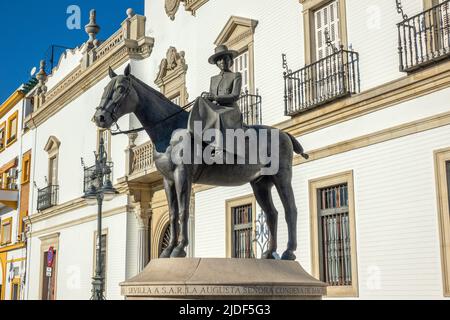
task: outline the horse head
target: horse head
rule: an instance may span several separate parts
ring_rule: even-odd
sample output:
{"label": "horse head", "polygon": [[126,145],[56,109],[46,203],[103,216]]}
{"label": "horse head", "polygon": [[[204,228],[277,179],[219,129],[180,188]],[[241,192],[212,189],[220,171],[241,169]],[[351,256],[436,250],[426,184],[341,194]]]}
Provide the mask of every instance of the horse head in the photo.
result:
{"label": "horse head", "polygon": [[125,70],[124,75],[118,75],[109,67],[109,75],[111,79],[109,83],[105,88],[101,100],[100,104],[96,109],[94,116],[94,121],[98,127],[108,129],[122,117],[123,115],[134,112],[137,108],[139,103],[138,95],[132,83],[131,68],[129,64]]}

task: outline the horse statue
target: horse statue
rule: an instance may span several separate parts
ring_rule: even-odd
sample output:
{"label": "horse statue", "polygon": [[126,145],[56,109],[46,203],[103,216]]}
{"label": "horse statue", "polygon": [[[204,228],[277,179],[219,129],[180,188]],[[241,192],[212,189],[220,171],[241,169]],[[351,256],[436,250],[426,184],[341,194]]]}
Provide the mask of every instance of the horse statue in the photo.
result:
{"label": "horse statue", "polygon": [[[299,142],[292,136],[275,128],[266,126],[247,126],[259,133],[262,128],[269,132],[278,134],[279,152],[279,170],[273,175],[263,175],[260,170],[268,164],[207,164],[203,162],[199,164],[177,163],[171,158],[173,149],[179,142],[171,140],[173,133],[178,130],[187,129],[189,113],[179,106],[174,104],[163,95],[131,74],[131,69],[129,64],[125,70],[124,75],[117,75],[110,67],[109,74],[111,80],[105,88],[100,105],[96,110],[94,120],[98,127],[108,129],[113,125],[123,116],[130,113],[134,113],[149,136],[154,146],[154,157],[156,167],[163,177],[163,183],[169,207],[170,223],[170,238],[168,246],[162,253],[160,258],[179,258],[186,257],[185,249],[188,244],[188,225],[191,190],[193,183],[220,186],[238,186],[250,183],[257,201],[260,206],[265,213],[269,232],[269,238],[266,252],[262,254],[262,259],[275,259],[277,248],[277,233],[278,213],[272,201],[271,189],[275,186],[284,207],[288,231],[288,239],[287,248],[281,256],[282,260],[296,260],[295,252],[297,248],[297,212],[292,185],[292,164],[294,152],[308,158]],[[272,140],[267,142],[267,151],[271,149]],[[250,147],[247,142],[246,151]]]}

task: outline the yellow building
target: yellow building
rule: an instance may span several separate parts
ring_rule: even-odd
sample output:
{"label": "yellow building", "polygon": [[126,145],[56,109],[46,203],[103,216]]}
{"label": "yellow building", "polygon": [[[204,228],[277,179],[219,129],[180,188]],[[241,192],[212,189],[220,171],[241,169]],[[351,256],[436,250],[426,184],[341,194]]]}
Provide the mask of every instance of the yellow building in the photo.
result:
{"label": "yellow building", "polygon": [[27,102],[24,98],[26,92],[22,89],[17,89],[0,107],[0,300],[20,300],[21,298],[26,267],[26,248],[23,219],[28,213],[28,202],[30,185],[29,181],[31,165],[31,151],[24,152],[23,136],[27,133],[22,129],[22,119],[27,110]]}

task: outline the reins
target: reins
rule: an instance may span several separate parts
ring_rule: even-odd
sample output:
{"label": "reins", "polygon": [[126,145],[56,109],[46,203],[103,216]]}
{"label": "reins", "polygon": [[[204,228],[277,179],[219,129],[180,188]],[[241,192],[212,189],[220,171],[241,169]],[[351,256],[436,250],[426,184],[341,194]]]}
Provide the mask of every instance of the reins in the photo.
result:
{"label": "reins", "polygon": [[[114,102],[114,105],[113,112],[109,112],[109,113],[111,117],[114,122],[113,123],[116,127],[115,131],[111,129],[111,135],[116,136],[114,135],[125,134],[136,133],[144,131],[149,126],[144,126],[140,128],[133,129],[124,131],[122,131],[117,123],[118,120],[115,115],[116,111],[120,105],[120,104],[129,94],[131,90],[131,84],[132,80],[130,76],[129,85],[126,94],[121,97],[117,102]],[[158,127],[168,120],[172,118],[190,108],[193,104],[193,102],[190,103],[182,107],[179,107],[182,109],[168,116],[160,121],[155,125],[151,127],[153,128]]]}

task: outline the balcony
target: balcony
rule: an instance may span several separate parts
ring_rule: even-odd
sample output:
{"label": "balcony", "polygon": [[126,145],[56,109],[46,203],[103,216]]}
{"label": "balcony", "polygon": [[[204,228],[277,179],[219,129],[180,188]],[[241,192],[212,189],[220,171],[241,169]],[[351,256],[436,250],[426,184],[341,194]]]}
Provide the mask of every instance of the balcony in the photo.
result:
{"label": "balcony", "polygon": [[42,211],[57,205],[58,198],[58,194],[59,186],[53,185],[48,185],[50,186],[38,190],[37,209],[38,211]]}
{"label": "balcony", "polygon": [[[88,191],[89,187],[93,184],[93,180],[95,180],[96,179],[94,175],[95,174],[96,166],[94,165],[95,166],[86,167],[83,169],[84,173],[83,188],[83,194],[84,194]],[[111,161],[107,161],[106,164],[110,169],[111,167],[111,172],[109,175],[105,175],[105,179],[104,183],[107,179],[110,179],[110,181],[113,181],[113,162]],[[94,181],[94,186],[96,186],[96,181]]]}
{"label": "balcony", "polygon": [[242,94],[238,102],[240,110],[243,115],[243,122],[248,125],[260,125],[262,122],[262,116],[261,111],[262,99],[260,95],[256,91],[256,95],[251,94],[247,91],[243,94]]}
{"label": "balcony", "polygon": [[411,72],[427,66],[450,56],[450,15],[449,4],[450,0],[448,0],[425,11],[412,17],[406,19],[397,25],[398,29],[398,33],[400,68],[400,72]]}
{"label": "balcony", "polygon": [[285,115],[292,116],[319,106],[334,100],[360,92],[360,83],[359,54],[353,51],[344,50],[342,46],[340,49],[328,56],[297,71],[292,72],[289,68],[284,74],[285,92],[284,96],[285,102]]}
{"label": "balcony", "polygon": [[154,161],[154,147],[151,141],[148,141],[140,145],[132,147],[129,151],[129,166],[128,170],[127,179],[129,182],[144,183],[153,183],[161,179],[161,177],[156,168]]}

